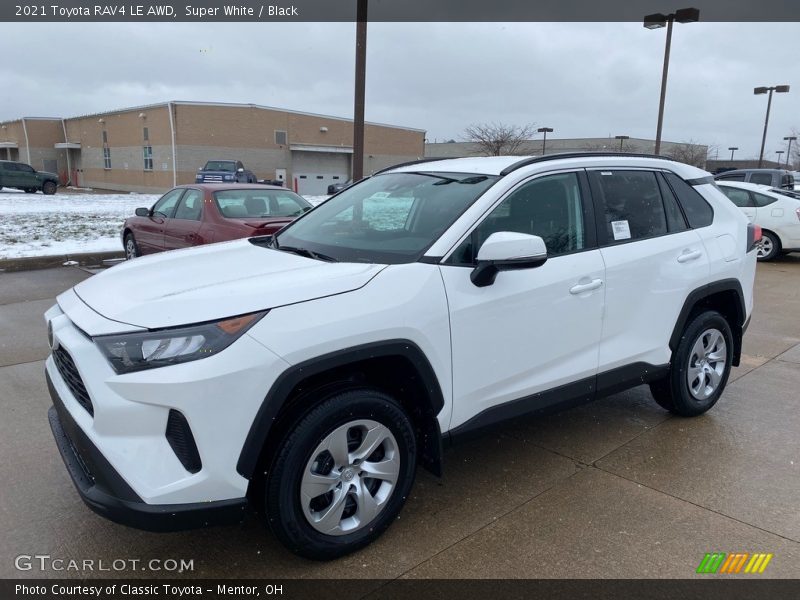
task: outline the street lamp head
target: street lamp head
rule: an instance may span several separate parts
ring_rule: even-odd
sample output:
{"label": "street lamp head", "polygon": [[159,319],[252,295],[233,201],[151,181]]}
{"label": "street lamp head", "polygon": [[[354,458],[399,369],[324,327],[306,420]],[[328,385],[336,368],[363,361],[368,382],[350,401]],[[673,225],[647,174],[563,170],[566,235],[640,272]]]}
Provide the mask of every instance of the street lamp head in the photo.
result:
{"label": "street lamp head", "polygon": [[784,137],[783,140],[788,141],[796,141],[798,137],[794,136],[786,136],[788,137]]}
{"label": "street lamp head", "polygon": [[734,151],[739,149],[739,147],[729,147],[728,150]]}
{"label": "street lamp head", "polygon": [[764,87],[757,87],[755,88],[754,89],[754,93],[755,95],[759,95],[768,93],[769,89],[770,88]]}
{"label": "street lamp head", "polygon": [[661,28],[665,26],[667,21],[667,16],[661,13],[658,13],[645,16],[643,24],[645,28],[650,29],[656,29]]}
{"label": "street lamp head", "polygon": [[791,86],[787,85],[777,85],[779,86],[775,86],[775,89],[776,93],[785,93],[789,92]]}
{"label": "street lamp head", "polygon": [[546,127],[542,127],[537,129],[537,132],[542,133],[549,133],[554,131],[553,128]]}
{"label": "street lamp head", "polygon": [[683,8],[685,9],[680,9],[675,12],[675,20],[680,23],[688,23],[695,22],[699,21],[699,9],[693,8]]}
{"label": "street lamp head", "polygon": [[615,139],[623,140],[630,139],[630,136],[626,135],[615,135]]}

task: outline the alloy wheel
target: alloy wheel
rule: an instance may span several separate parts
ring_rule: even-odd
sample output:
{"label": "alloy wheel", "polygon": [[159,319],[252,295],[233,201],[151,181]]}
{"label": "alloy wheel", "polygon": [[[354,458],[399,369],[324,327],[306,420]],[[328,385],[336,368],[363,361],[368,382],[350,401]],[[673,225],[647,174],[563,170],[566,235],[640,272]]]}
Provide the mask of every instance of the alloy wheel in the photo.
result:
{"label": "alloy wheel", "polygon": [[761,240],[757,246],[757,258],[763,258],[768,256],[772,254],[774,247],[772,240],[767,236],[763,236]]}
{"label": "alloy wheel", "polygon": [[706,400],[718,389],[726,368],[727,352],[727,346],[723,334],[717,329],[712,328],[706,330],[698,337],[691,350],[687,372],[687,381],[690,393],[697,400]]}
{"label": "alloy wheel", "polygon": [[324,438],[312,453],[304,470],[299,492],[303,513],[312,527],[323,534],[336,536],[348,534],[363,528],[373,521],[385,507],[394,490],[400,473],[401,461],[396,439],[387,427],[375,421],[366,419],[352,421],[338,427]]}

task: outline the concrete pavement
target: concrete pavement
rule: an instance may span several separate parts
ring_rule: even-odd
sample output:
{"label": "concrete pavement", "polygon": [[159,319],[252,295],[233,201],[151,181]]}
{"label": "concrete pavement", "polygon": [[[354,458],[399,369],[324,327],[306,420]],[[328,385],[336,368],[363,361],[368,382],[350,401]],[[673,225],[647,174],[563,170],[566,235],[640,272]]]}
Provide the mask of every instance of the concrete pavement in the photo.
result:
{"label": "concrete pavement", "polygon": [[195,569],[178,577],[278,577],[386,578],[409,577],[676,577],[692,577],[705,552],[770,552],[775,554],[764,576],[800,578],[800,347],[800,256],[758,266],[755,313],[743,347],[745,356],[719,404],[706,415],[695,419],[674,418],[657,406],[644,386],[560,414],[513,423],[499,434],[482,437],[446,451],[445,477],[440,480],[421,470],[401,517],[378,542],[358,553],[331,563],[309,562],[287,553],[254,515],[241,526],[157,535],[116,525],[97,516],[82,504],[57,453],[45,415],[50,402],[41,370],[48,351],[42,314],[59,292],[90,275],[74,268],[0,274],[0,399],[4,414],[0,421],[0,577],[83,576],[159,577],[159,573],[129,571],[100,573],[20,572],[13,567],[16,555],[40,553],[67,559],[193,559]]}

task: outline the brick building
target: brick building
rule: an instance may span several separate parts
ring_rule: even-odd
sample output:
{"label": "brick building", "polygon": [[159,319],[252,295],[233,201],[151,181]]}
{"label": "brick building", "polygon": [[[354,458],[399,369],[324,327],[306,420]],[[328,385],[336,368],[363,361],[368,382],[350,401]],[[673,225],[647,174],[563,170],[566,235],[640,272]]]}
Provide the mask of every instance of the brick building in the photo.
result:
{"label": "brick building", "polygon": [[[30,163],[34,168],[58,173],[63,183],[79,186],[126,191],[159,192],[178,184],[193,182],[197,169],[210,159],[239,159],[260,179],[281,180],[304,194],[323,194],[329,183],[347,180],[351,175],[353,123],[349,119],[246,104],[228,104],[174,101],[71,118],[28,117],[0,124],[0,157]],[[367,123],[365,129],[365,174],[404,161],[423,157],[425,131],[391,125]]]}

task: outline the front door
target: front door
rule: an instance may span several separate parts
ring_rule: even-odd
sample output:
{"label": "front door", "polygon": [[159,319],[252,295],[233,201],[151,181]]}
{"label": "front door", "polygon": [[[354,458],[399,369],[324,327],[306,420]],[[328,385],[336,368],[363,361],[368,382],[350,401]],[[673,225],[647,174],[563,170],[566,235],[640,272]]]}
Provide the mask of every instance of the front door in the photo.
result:
{"label": "front door", "polygon": [[201,223],[203,204],[203,192],[196,189],[188,189],[180,200],[178,204],[173,217],[166,220],[164,234],[164,249],[169,250],[190,247],[199,244],[199,231]]}
{"label": "front door", "polygon": [[184,188],[177,188],[168,192],[154,204],[149,217],[143,218],[141,224],[134,233],[141,254],[148,254],[164,250],[164,237],[165,223],[173,214],[179,199],[184,192]]}
{"label": "front door", "polygon": [[[594,393],[604,300],[604,263],[596,245],[591,207],[586,199],[586,178],[584,172],[565,172],[537,177],[519,185],[488,215],[440,267],[448,298],[451,323],[454,398],[451,429],[457,428],[476,414],[483,424],[563,400],[590,399]],[[548,261],[539,268],[500,272],[492,285],[477,288],[470,279],[478,249],[491,233],[506,231],[539,235],[548,247]],[[481,414],[493,407],[501,410]],[[553,393],[541,394],[571,384]]]}

